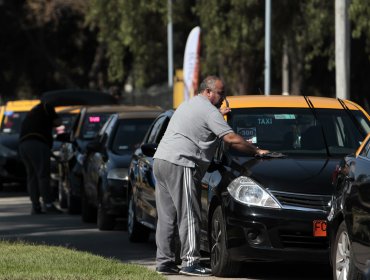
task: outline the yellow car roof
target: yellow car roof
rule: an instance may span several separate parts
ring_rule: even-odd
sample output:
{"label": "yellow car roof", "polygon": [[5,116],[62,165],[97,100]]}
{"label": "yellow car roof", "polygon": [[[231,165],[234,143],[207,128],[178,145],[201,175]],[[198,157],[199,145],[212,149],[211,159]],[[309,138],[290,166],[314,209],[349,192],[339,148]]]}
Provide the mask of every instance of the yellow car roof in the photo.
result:
{"label": "yellow car roof", "polygon": [[8,101],[5,106],[5,111],[13,111],[20,112],[27,111],[31,110],[34,106],[40,103],[40,100],[16,100],[14,101]]}
{"label": "yellow car roof", "polygon": [[[272,95],[267,96],[263,95],[241,95],[239,96],[228,96],[227,99],[229,102],[231,108],[242,108],[265,107],[282,107],[305,108],[309,108],[304,96],[294,96]],[[324,97],[309,96],[307,97],[312,103],[314,108],[344,109],[343,108],[338,100],[334,98]],[[354,110],[359,110],[359,105],[354,105],[354,103],[347,100],[343,100],[349,109]]]}

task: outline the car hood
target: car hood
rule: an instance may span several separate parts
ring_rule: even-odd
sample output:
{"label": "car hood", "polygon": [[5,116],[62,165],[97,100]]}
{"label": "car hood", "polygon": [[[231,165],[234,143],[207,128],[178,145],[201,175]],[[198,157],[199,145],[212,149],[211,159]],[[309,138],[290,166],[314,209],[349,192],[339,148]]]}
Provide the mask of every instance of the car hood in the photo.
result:
{"label": "car hood", "polygon": [[331,195],[333,188],[331,183],[332,181],[332,175],[339,160],[338,158],[308,158],[298,157],[292,158],[287,158],[262,159],[252,158],[233,158],[233,167],[239,169],[240,175],[248,176],[266,188],[272,191],[276,191],[318,195]]}

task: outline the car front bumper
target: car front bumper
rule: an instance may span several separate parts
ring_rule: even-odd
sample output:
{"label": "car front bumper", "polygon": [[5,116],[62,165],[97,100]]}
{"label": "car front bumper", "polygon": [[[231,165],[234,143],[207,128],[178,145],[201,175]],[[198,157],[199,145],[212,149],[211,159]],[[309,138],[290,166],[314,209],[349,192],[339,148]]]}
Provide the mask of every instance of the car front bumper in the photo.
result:
{"label": "car front bumper", "polygon": [[108,214],[123,217],[127,216],[127,192],[128,180],[122,180],[108,179],[108,185],[103,196],[104,200],[104,207]]}
{"label": "car front bumper", "polygon": [[325,262],[329,261],[328,237],[314,237],[313,230],[315,220],[326,220],[326,211],[310,209],[271,209],[259,207],[252,207],[239,203],[232,199],[230,199],[224,208],[226,220],[227,240],[227,247],[231,258],[241,261],[302,261]]}

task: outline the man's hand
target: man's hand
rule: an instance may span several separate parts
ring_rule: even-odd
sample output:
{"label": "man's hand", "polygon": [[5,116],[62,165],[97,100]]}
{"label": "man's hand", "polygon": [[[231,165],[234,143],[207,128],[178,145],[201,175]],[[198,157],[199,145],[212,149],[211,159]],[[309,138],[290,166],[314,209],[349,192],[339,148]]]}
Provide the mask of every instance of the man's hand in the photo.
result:
{"label": "man's hand", "polygon": [[220,112],[223,116],[229,113],[230,111],[231,113],[231,108],[227,107],[223,107],[219,109]]}

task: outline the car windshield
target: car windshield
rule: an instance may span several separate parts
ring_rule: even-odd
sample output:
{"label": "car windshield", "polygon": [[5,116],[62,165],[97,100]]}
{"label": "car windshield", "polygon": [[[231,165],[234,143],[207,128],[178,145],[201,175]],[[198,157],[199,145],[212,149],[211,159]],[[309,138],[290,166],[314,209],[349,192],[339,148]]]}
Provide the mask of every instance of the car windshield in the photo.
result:
{"label": "car windshield", "polygon": [[120,120],[115,133],[112,144],[112,151],[117,154],[124,154],[128,151],[134,151],[140,144],[154,119],[127,119],[125,120]]}
{"label": "car windshield", "polygon": [[111,114],[107,113],[87,113],[83,121],[80,136],[81,134],[81,139],[86,139],[84,140],[92,139],[96,136],[101,128],[105,123],[108,119]]}
{"label": "car windshield", "polygon": [[4,116],[1,125],[1,132],[11,134],[20,133],[21,125],[27,113],[28,112],[26,112],[25,112],[6,111],[5,113],[4,111]]}
{"label": "car windshield", "polygon": [[[314,109],[317,117],[314,116],[313,111],[309,109],[285,108],[244,108],[242,109],[233,109],[229,122],[234,131],[241,135],[248,141],[262,148],[287,154],[327,154],[326,146],[330,155],[343,155],[354,152],[361,143],[364,137],[370,130],[369,122],[364,114],[360,111],[351,111],[350,114],[344,110],[332,109]],[[357,121],[352,120],[356,117]]]}

